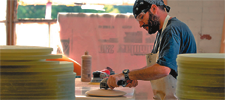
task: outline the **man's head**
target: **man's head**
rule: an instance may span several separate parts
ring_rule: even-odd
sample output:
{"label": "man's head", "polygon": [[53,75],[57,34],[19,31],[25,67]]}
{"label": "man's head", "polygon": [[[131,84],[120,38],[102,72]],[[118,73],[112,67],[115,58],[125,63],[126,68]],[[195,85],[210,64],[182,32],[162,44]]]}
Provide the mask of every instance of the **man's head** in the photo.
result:
{"label": "man's head", "polygon": [[141,27],[142,27],[147,30],[149,34],[152,34],[159,30],[160,23],[159,21],[159,17],[154,14],[150,11],[151,8],[154,9],[157,7],[158,8],[162,10],[162,11],[166,11],[164,9],[166,8],[167,13],[168,11],[169,13],[170,7],[165,5],[163,1],[164,0],[136,0],[135,4],[134,2],[133,11],[134,16],[139,22]]}

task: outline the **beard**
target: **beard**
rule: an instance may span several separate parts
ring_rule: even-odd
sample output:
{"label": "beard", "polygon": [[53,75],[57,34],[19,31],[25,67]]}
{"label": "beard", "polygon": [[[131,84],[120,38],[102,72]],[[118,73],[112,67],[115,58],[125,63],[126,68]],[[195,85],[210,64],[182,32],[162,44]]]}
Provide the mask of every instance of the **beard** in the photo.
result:
{"label": "beard", "polygon": [[159,19],[159,17],[155,15],[152,14],[150,10],[149,12],[149,16],[148,25],[148,30],[149,28],[148,32],[149,34],[153,34],[157,32],[159,29],[160,24]]}

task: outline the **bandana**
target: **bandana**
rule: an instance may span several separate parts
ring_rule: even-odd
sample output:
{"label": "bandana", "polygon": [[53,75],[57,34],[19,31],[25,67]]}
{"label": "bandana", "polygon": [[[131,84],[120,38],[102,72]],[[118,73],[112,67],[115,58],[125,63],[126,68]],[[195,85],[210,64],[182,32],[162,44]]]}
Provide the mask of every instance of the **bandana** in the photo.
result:
{"label": "bandana", "polygon": [[135,18],[142,12],[146,12],[145,13],[150,9],[152,4],[154,4],[158,6],[164,6],[165,7],[167,12],[171,11],[170,10],[170,7],[166,5],[165,5],[163,0],[136,0],[133,7],[133,14]]}

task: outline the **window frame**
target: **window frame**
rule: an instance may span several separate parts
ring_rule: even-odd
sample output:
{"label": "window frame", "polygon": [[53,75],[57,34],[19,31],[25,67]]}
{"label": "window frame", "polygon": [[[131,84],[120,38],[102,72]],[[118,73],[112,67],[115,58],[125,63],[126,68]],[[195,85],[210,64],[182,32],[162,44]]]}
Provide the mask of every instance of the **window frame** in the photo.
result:
{"label": "window frame", "polygon": [[[6,19],[5,21],[0,21],[0,23],[5,23],[6,25],[6,37],[7,35],[6,40],[6,45],[16,45],[16,31],[15,33],[16,27],[16,23],[39,23],[39,22],[43,23],[43,22],[48,24],[49,31],[48,32],[48,33],[50,37],[51,24],[53,24],[57,23],[57,19],[17,19],[17,14],[18,4],[18,0],[7,0],[7,4]],[[167,4],[167,0],[164,0],[164,3]],[[127,5],[127,3],[123,3],[122,5]],[[47,4],[48,3],[44,4],[47,5]],[[49,0],[45,0],[47,1]]]}

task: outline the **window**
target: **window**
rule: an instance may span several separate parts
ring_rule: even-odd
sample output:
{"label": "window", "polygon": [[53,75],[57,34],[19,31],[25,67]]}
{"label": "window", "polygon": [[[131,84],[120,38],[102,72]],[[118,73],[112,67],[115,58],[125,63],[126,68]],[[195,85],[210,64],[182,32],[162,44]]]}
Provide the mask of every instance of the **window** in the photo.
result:
{"label": "window", "polygon": [[6,40],[7,42],[6,37],[6,7],[7,3],[6,5],[6,0],[1,0],[0,3],[0,14],[1,12],[0,17],[0,45],[6,45]]}
{"label": "window", "polygon": [[50,2],[47,1],[49,0],[19,0],[18,2],[17,17],[18,20],[16,24],[16,27],[15,31],[16,35],[16,45],[26,45],[45,46],[49,46],[55,48],[54,53],[57,53],[57,50],[55,50],[58,47],[62,47],[59,35],[59,27],[55,28],[58,25],[57,20],[58,14],[59,12],[70,13],[132,13],[132,7],[133,1],[135,0],[130,0],[131,4],[127,1],[130,1],[128,0],[114,0],[118,2],[111,2],[113,1],[108,2],[108,3],[103,0],[99,0],[95,1],[91,0],[86,0],[82,2],[78,2],[78,0],[67,0],[63,2],[64,1],[54,0],[50,0]]}

